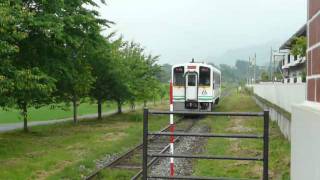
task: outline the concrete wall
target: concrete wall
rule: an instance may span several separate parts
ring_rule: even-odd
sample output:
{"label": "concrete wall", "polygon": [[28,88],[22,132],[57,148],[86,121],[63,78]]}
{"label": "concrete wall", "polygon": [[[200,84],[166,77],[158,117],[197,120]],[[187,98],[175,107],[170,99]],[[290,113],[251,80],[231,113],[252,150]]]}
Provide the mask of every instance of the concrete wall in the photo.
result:
{"label": "concrete wall", "polygon": [[307,61],[307,89],[307,101],[300,105],[297,105],[293,107],[291,131],[291,180],[319,180],[320,178],[320,30],[320,0],[308,0],[308,38]]}
{"label": "concrete wall", "polygon": [[291,180],[320,180],[320,104],[310,102],[306,102],[301,105],[294,106],[293,109],[291,129]]}
{"label": "concrete wall", "polygon": [[259,83],[261,84],[251,85],[253,89],[255,94],[282,108],[287,111],[291,113],[292,113],[292,105],[301,103],[305,101],[306,97],[306,84],[304,83],[289,84],[277,83]]}
{"label": "concrete wall", "polygon": [[290,141],[291,139],[291,121],[288,119],[283,115],[278,110],[268,106],[255,97],[253,97],[258,106],[265,110],[269,110],[270,114],[270,119],[273,121],[277,122],[278,125],[283,135]]}

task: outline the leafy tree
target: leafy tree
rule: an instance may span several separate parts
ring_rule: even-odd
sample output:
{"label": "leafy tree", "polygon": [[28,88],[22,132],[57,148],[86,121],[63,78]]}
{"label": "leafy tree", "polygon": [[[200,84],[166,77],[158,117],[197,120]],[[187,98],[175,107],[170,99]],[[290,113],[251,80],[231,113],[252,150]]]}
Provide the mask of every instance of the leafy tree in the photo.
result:
{"label": "leafy tree", "polygon": [[92,69],[89,63],[89,58],[91,53],[90,49],[100,37],[101,27],[108,26],[108,21],[98,18],[98,12],[84,8],[86,3],[96,7],[96,3],[92,0],[48,1],[39,1],[27,0],[23,2],[24,8],[31,12],[33,16],[28,21],[28,37],[19,44],[21,48],[16,60],[15,66],[22,68],[38,67],[46,73],[55,78],[57,91],[54,92],[56,102],[73,103],[74,118],[74,122],[77,122],[77,108],[80,101],[88,96],[92,85],[95,79],[92,75]]}
{"label": "leafy tree", "polygon": [[241,75],[245,77],[245,76],[247,73],[248,69],[248,65],[249,65],[248,61],[242,60],[237,60],[235,65],[236,69],[237,72],[235,72],[239,75]]}
{"label": "leafy tree", "polygon": [[4,96],[7,102],[0,103],[6,107],[15,107],[20,109],[24,122],[24,131],[28,131],[28,125],[27,127],[28,117],[28,108],[33,107],[38,108],[50,102],[50,98],[55,89],[55,80],[42,72],[37,68],[25,69],[19,70],[12,66],[7,64],[6,66],[1,66],[1,72],[4,72],[5,76],[1,76],[0,81],[2,87],[0,93],[1,100]]}
{"label": "leafy tree", "polygon": [[158,74],[157,72],[157,76],[156,74],[158,80],[162,83],[168,83],[170,81],[171,77],[171,71],[172,65],[168,64],[163,64],[161,67],[161,72],[160,70]]}
{"label": "leafy tree", "polygon": [[123,51],[124,53],[124,58],[127,63],[128,72],[131,76],[128,76],[128,83],[131,96],[130,99],[131,102],[139,101],[139,100],[144,102],[144,106],[146,106],[147,100],[154,98],[155,93],[159,83],[156,78],[156,74],[160,71],[160,67],[155,64],[159,56],[153,56],[151,55],[145,56],[143,52],[144,50],[139,44],[132,42],[127,43]]}
{"label": "leafy tree", "polygon": [[20,109],[24,122],[24,131],[28,130],[27,122],[28,120],[28,116],[27,112],[29,107],[40,107],[49,101],[51,93],[56,89],[54,84],[55,80],[44,73],[37,67],[24,67],[21,65],[17,66],[13,60],[18,59],[21,49],[20,43],[29,37],[27,26],[28,27],[30,19],[33,18],[33,14],[28,11],[28,9],[24,8],[21,1],[8,1],[0,3],[0,16],[2,17],[0,20],[0,83],[1,87],[0,94],[0,105],[3,107],[15,107]]}
{"label": "leafy tree", "polygon": [[13,55],[18,52],[19,52],[19,46],[17,46],[17,43],[28,36],[24,29],[25,21],[30,17],[30,13],[29,13],[25,10],[22,8],[21,4],[12,2],[10,1],[4,1],[0,3],[0,56],[0,60],[8,59]]}
{"label": "leafy tree", "polygon": [[111,62],[110,66],[113,67],[112,71],[108,71],[110,72],[110,77],[112,77],[109,82],[110,87],[108,95],[108,98],[117,102],[118,112],[118,113],[122,113],[122,107],[123,103],[129,99],[132,95],[130,90],[129,83],[131,75],[129,70],[130,70],[129,66],[127,64],[123,51],[124,45],[125,47],[127,43],[123,41],[122,37],[119,38],[111,42]]}
{"label": "leafy tree", "polygon": [[169,92],[169,84],[161,84],[159,89],[159,93],[161,104],[163,103],[163,99],[168,96]]}
{"label": "leafy tree", "polygon": [[228,65],[224,64],[220,64],[220,70],[222,74],[222,82],[232,82],[236,81],[236,77],[235,70],[234,68]]}
{"label": "leafy tree", "polygon": [[98,119],[102,119],[102,105],[103,101],[110,100],[110,95],[112,87],[114,75],[112,71],[116,68],[118,68],[115,62],[112,62],[111,53],[111,44],[107,41],[109,40],[103,38],[97,46],[90,49],[95,53],[92,53],[90,57],[89,56],[91,67],[95,70],[91,73],[95,78],[95,80],[93,84],[93,88],[91,90],[90,95],[93,99],[97,101],[98,109]]}
{"label": "leafy tree", "polygon": [[307,38],[303,36],[301,37],[295,37],[291,51],[292,55],[297,56],[305,57],[306,56],[307,46]]}
{"label": "leafy tree", "polygon": [[269,73],[265,71],[264,70],[261,74],[261,80],[264,81],[268,81],[269,79]]}

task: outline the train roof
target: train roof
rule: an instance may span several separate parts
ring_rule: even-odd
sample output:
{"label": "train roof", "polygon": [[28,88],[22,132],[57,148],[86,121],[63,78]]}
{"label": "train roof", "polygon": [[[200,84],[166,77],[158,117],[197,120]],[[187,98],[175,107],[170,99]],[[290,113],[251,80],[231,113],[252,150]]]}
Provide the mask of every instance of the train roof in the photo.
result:
{"label": "train roof", "polygon": [[212,70],[216,72],[221,74],[221,71],[217,68],[209,64],[202,62],[191,62],[189,63],[184,63],[173,65],[172,68],[178,67],[181,66],[195,65],[199,66],[203,66],[211,68]]}

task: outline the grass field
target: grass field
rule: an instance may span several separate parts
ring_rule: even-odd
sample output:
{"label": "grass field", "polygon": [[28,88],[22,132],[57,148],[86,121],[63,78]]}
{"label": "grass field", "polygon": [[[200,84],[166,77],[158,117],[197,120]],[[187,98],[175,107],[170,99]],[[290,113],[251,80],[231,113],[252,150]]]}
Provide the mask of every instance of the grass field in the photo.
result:
{"label": "grass field", "polygon": [[[0,179],[77,179],[81,179],[95,168],[96,164],[96,160],[102,159],[111,154],[123,152],[132,147],[141,141],[142,133],[142,116],[141,112],[137,113],[132,112],[120,115],[116,115],[105,118],[103,121],[93,120],[82,121],[77,125],[68,122],[47,126],[43,126],[33,127],[31,133],[24,133],[19,131],[4,133],[0,134]],[[158,130],[165,126],[168,122],[168,116],[157,116],[150,118],[150,128],[154,130]],[[111,179],[122,179],[118,177],[129,177],[131,172],[123,172],[119,175],[116,170],[107,176]]]}
{"label": "grass field", "polygon": [[[198,160],[194,162],[195,171],[195,175],[201,176],[218,177],[247,178],[256,178],[258,179],[262,177],[262,162],[234,161],[202,160]],[[270,127],[270,152],[269,156],[270,160],[270,179],[279,180],[285,180],[289,179],[290,169],[290,143],[284,138],[275,122],[271,122]],[[230,139],[209,139],[204,154],[217,155],[223,155],[245,157],[253,157],[260,156],[262,151],[262,140],[250,140],[244,139],[240,140]],[[205,122],[211,127],[211,131],[215,133],[234,134],[255,134],[262,133],[263,129],[263,122],[261,118],[219,117],[210,118],[206,118]],[[251,96],[235,94],[235,93],[223,99],[220,105],[217,107],[216,111],[261,111],[251,98]]]}
{"label": "grass field", "polygon": [[[34,121],[42,121],[49,120],[66,118],[74,116],[73,115],[73,110],[70,105],[70,107],[61,108],[57,107],[53,108],[50,106],[46,106],[38,109],[32,108],[31,108],[27,111],[29,111],[28,117],[29,115],[29,122]],[[16,109],[12,109],[4,110],[0,109],[0,124],[22,122],[22,118],[19,111]],[[86,103],[81,103],[78,109],[78,114],[81,115],[92,114],[97,113],[97,104],[88,102],[84,102]],[[107,102],[109,103],[104,103],[102,108],[103,112],[113,111],[117,108],[116,103],[112,102]],[[123,108],[129,107],[128,106],[128,105],[124,105]]]}
{"label": "grass field", "polygon": [[[38,109],[32,108],[29,109],[29,117],[30,121],[39,121],[46,120],[59,119],[63,118],[72,117],[73,113],[71,107],[64,110],[60,108],[51,108],[50,106],[46,106]],[[19,111],[15,109],[9,109],[7,110],[0,110],[0,124],[3,123],[11,123],[22,122],[21,116]],[[86,103],[82,103],[79,107],[79,115],[89,114],[96,113],[97,111],[97,106],[96,104]],[[104,104],[103,106],[103,110],[105,111],[115,109],[115,103],[111,103],[109,104]]]}
{"label": "grass field", "polygon": [[[0,134],[0,179],[81,179],[95,169],[97,160],[101,160],[110,155],[123,152],[137,144],[141,141],[142,125],[142,117],[141,113],[135,113],[130,113],[108,117],[102,121],[94,120],[89,120],[81,121],[78,125],[74,125],[70,122],[46,126],[40,126],[32,128],[32,132],[28,133],[17,131]],[[194,175],[204,176],[208,176],[248,178],[257,178],[261,177],[262,163],[257,163],[242,161],[215,161],[199,160],[194,162]],[[271,179],[280,180],[284,180],[289,179],[290,155],[290,145],[288,141],[284,139],[275,123],[271,122],[270,137],[270,173]],[[262,149],[262,142],[255,140],[245,140],[209,139],[203,154],[216,155],[249,156],[259,156]],[[262,133],[262,121],[255,118],[251,119],[225,117],[211,118],[208,117],[202,121],[211,127],[212,132],[217,133]],[[215,109],[218,111],[260,111],[251,98],[246,95],[240,95],[233,93],[222,100],[220,105]],[[124,180],[129,179],[137,172],[126,170],[112,170],[104,170],[101,175],[101,179],[122,179]],[[151,116],[151,121],[150,126],[151,130],[162,129],[168,122],[168,116]]]}

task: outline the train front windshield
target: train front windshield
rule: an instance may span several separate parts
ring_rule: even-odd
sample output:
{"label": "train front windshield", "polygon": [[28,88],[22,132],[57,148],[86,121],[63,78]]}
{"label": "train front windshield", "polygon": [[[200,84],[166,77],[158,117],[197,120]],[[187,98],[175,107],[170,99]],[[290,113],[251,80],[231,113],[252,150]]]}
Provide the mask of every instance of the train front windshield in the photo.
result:
{"label": "train front windshield", "polygon": [[200,86],[210,86],[210,68],[206,67],[200,67],[200,70],[199,83]]}
{"label": "train front windshield", "polygon": [[184,67],[182,66],[180,67],[178,67],[174,68],[173,83],[173,85],[178,86],[184,86],[185,84],[184,69]]}

